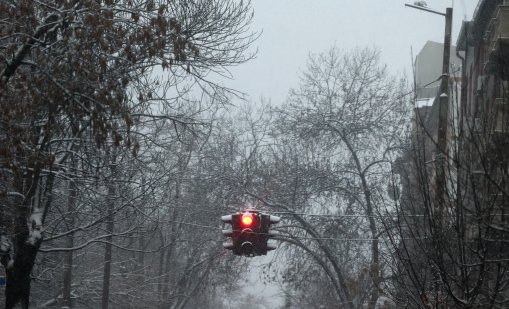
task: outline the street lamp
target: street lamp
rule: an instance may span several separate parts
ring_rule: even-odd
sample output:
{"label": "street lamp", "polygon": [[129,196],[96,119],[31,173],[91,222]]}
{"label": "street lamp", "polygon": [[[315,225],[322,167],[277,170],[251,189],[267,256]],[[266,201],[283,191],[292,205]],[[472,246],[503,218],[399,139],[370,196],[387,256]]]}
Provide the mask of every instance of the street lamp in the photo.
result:
{"label": "street lamp", "polygon": [[451,47],[452,25],[453,8],[447,8],[445,14],[428,8],[419,3],[416,5],[405,4],[405,6],[444,16],[446,20],[445,25],[444,50],[443,55],[443,64],[440,91],[438,127],[436,157],[435,156],[436,164],[436,204],[439,208],[439,213],[441,217],[444,204],[444,196],[446,184],[446,173],[447,135],[448,118],[449,98],[448,94],[449,80],[450,51]]}

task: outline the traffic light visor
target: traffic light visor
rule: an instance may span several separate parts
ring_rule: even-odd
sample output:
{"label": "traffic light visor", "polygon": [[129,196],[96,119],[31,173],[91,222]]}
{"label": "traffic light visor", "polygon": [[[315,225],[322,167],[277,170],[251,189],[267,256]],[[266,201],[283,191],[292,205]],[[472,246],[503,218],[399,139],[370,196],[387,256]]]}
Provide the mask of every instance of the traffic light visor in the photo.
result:
{"label": "traffic light visor", "polygon": [[247,226],[248,227],[252,225],[254,220],[253,215],[248,213],[246,214],[242,214],[241,221],[243,226]]}

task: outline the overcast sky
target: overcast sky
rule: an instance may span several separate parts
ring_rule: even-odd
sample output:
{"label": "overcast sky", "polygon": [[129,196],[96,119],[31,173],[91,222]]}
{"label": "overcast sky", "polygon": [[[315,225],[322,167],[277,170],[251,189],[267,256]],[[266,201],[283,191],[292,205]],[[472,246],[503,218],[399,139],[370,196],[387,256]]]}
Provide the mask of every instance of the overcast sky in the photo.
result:
{"label": "overcast sky", "polygon": [[[320,53],[335,45],[345,50],[350,50],[356,47],[378,47],[381,51],[382,61],[388,65],[390,71],[396,74],[405,72],[411,77],[411,46],[415,56],[428,40],[443,42],[444,37],[445,17],[406,7],[405,3],[413,4],[413,1],[393,0],[252,0],[254,15],[253,29],[263,33],[255,44],[258,49],[258,58],[231,70],[235,78],[228,85],[249,95],[251,101],[256,102],[262,97],[269,99],[275,104],[279,104],[285,99],[289,89],[298,85],[298,74],[304,68],[308,53]],[[462,20],[471,18],[477,4],[478,0],[427,0],[428,8],[445,13],[446,7],[453,6],[454,10],[452,43],[455,45]]]}

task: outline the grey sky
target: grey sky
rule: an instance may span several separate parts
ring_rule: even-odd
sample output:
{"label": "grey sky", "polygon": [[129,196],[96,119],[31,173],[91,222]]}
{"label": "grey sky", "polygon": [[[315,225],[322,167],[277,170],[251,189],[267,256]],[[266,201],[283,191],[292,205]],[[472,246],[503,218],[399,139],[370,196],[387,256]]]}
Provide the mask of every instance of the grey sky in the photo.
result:
{"label": "grey sky", "polygon": [[[304,68],[308,53],[316,53],[324,51],[335,45],[347,51],[356,47],[378,47],[381,51],[382,61],[388,65],[391,72],[411,74],[411,46],[415,56],[427,40],[443,42],[444,36],[445,18],[439,15],[404,7],[405,2],[412,4],[414,1],[392,0],[252,0],[255,15],[253,29],[264,31],[255,45],[258,49],[258,57],[250,62],[242,65],[231,70],[235,80],[227,82],[229,86],[247,93],[252,101],[257,102],[260,97],[271,99],[273,103],[279,104],[285,99],[289,89],[298,85],[298,72]],[[463,19],[470,19],[477,4],[478,0],[427,0],[428,7],[444,13],[447,6],[454,5],[453,34],[454,45]]]}

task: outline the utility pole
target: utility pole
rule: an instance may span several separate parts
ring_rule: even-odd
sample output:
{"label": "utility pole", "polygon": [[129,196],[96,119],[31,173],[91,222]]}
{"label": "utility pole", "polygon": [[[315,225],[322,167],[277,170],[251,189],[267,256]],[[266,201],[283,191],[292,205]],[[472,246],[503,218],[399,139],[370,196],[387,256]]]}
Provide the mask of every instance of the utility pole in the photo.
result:
{"label": "utility pole", "polygon": [[440,221],[439,224],[441,225],[443,221],[442,217],[444,212],[446,187],[447,185],[447,174],[446,169],[448,161],[447,148],[448,115],[449,113],[449,78],[450,56],[452,29],[452,18],[453,8],[447,8],[445,16],[446,20],[445,29],[442,77],[440,89],[439,112],[438,126],[437,147],[435,158],[436,162],[436,194],[435,199]]}
{"label": "utility pole", "polygon": [[435,169],[436,175],[435,182],[436,186],[435,199],[435,205],[440,226],[443,220],[443,215],[445,203],[445,197],[447,182],[447,175],[446,171],[447,163],[447,140],[449,105],[449,91],[448,93],[449,83],[450,51],[451,47],[452,28],[453,8],[447,8],[445,14],[419,5],[415,5],[405,4],[405,6],[440,15],[445,17],[445,34],[444,39],[443,62],[439,101],[438,129],[437,136],[437,142],[435,156]]}
{"label": "utility pole", "polygon": [[[433,256],[436,261],[436,265],[440,271],[444,269],[444,222],[446,201],[447,183],[447,166],[448,162],[447,147],[447,137],[449,113],[449,74],[452,24],[453,8],[446,8],[446,14],[432,10],[425,7],[405,4],[407,6],[440,15],[445,17],[445,31],[443,57],[443,64],[438,105],[438,123],[437,140],[435,152],[435,188],[434,205],[430,220],[431,244],[433,248]],[[434,291],[427,291],[424,295],[428,293],[435,293],[436,296],[445,288],[439,284],[434,284]],[[440,279],[439,273],[432,274],[438,283]]]}

